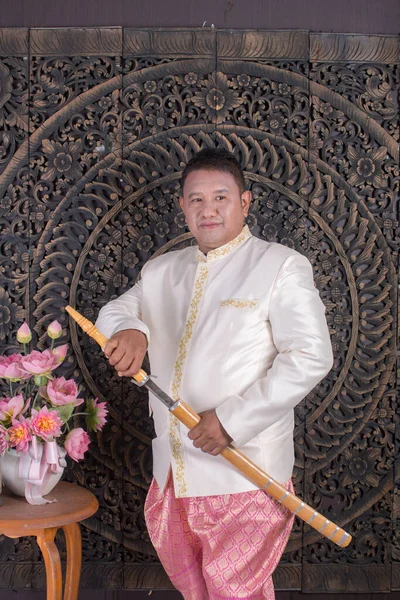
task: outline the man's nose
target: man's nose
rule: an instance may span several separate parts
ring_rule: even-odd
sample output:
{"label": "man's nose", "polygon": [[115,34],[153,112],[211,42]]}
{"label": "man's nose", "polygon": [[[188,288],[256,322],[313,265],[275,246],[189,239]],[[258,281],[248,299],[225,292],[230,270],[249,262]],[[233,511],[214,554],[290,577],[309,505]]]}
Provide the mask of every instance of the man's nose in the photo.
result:
{"label": "man's nose", "polygon": [[216,202],[212,201],[207,201],[203,203],[203,208],[202,212],[204,217],[215,216],[217,212]]}

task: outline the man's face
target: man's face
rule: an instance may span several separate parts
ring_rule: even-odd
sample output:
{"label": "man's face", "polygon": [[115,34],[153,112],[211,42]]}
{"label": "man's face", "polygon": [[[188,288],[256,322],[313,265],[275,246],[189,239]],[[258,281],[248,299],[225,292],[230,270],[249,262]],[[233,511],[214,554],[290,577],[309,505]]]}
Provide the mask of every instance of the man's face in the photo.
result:
{"label": "man's face", "polygon": [[183,191],[183,195],[180,199],[180,204],[185,216],[189,229],[196,239],[200,249],[205,254],[210,251],[226,244],[239,235],[243,228],[244,220],[248,213],[251,197],[251,191],[246,191],[241,194],[238,186],[234,178],[230,173],[214,170],[202,169],[193,171],[187,176]]}

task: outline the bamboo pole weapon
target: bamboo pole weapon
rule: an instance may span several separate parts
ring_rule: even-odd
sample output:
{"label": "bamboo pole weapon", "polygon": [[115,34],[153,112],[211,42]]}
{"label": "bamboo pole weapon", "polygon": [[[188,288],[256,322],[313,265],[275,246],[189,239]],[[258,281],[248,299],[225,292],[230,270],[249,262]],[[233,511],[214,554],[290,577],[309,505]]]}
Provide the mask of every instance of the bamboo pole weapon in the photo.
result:
{"label": "bamboo pole weapon", "polygon": [[[220,454],[242,473],[250,481],[308,524],[317,531],[339,546],[344,548],[348,546],[352,539],[351,535],[308,505],[295,495],[288,491],[283,486],[268,475],[240,451],[229,444]],[[147,388],[162,402],[177,419],[190,429],[199,423],[201,419],[186,403],[181,400],[175,401],[156,385],[149,374],[141,369],[133,377],[134,383]],[[87,319],[71,307],[67,305],[66,310],[79,326],[104,349],[108,339]]]}

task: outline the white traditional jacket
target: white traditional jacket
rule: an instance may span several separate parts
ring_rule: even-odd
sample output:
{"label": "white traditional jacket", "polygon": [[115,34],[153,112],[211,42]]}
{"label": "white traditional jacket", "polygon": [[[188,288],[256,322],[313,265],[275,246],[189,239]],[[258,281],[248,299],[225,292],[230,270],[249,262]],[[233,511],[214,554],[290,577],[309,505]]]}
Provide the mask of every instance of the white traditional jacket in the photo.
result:
{"label": "white traditional jacket", "polygon": [[[101,309],[96,325],[107,337],[121,330],[135,328],[148,336],[151,373],[157,376],[156,383],[174,399],[181,398],[197,412],[214,408],[224,428],[233,439],[233,444],[271,476],[282,483],[291,477],[294,461],[293,434],[294,408],[328,372],[332,365],[332,353],[324,306],[314,285],[311,265],[307,259],[295,251],[276,243],[269,243],[253,237],[246,226],[236,239],[205,255],[195,246],[168,253],[148,262],[142,270],[142,279],[130,290]],[[149,395],[157,436],[153,441],[153,472],[159,486],[163,490],[171,465],[176,497],[235,493],[257,489],[221,456],[213,457],[194,447],[187,430],[160,401]]]}

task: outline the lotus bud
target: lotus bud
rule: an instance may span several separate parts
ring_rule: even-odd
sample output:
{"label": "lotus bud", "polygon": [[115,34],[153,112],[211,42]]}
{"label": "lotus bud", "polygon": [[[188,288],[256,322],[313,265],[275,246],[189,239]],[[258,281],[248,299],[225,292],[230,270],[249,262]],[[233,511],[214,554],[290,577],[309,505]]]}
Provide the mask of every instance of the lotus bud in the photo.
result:
{"label": "lotus bud", "polygon": [[25,321],[18,330],[17,332],[17,336],[16,336],[19,343],[24,344],[28,344],[32,339],[32,334],[30,329],[26,322]]}
{"label": "lotus bud", "polygon": [[47,334],[51,339],[55,340],[61,337],[62,333],[62,328],[60,324],[57,320],[55,320],[48,326],[47,330]]}

